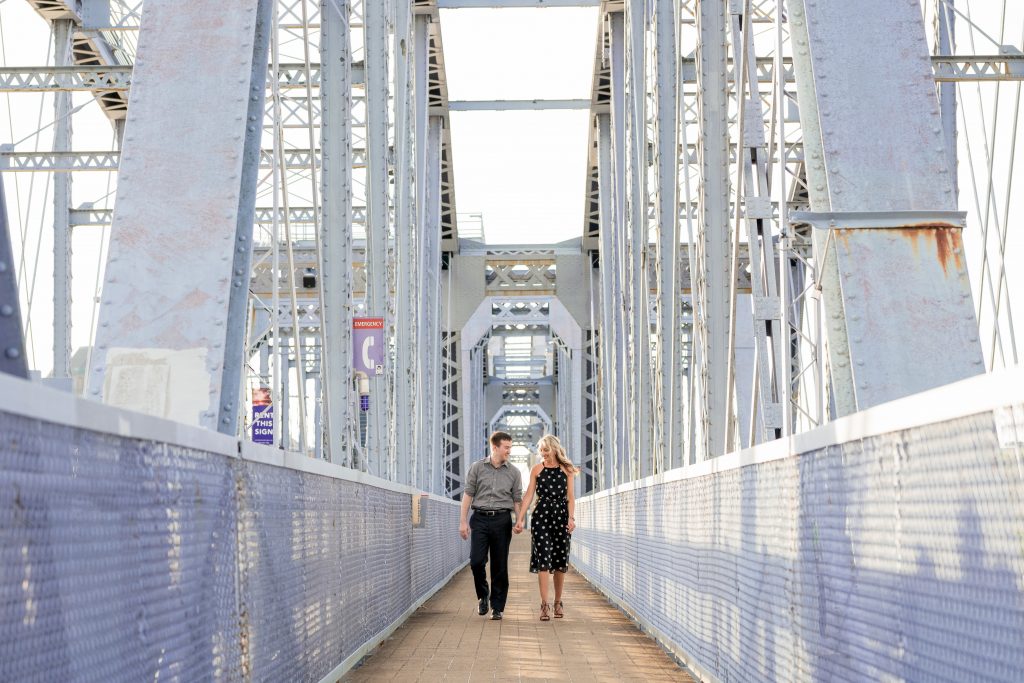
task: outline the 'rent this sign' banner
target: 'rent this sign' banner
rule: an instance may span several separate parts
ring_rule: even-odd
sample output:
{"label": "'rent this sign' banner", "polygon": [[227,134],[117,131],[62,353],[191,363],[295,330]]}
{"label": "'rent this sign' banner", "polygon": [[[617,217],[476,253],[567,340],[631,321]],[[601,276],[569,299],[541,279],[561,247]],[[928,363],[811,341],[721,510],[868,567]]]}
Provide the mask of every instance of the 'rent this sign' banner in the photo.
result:
{"label": "'rent this sign' banner", "polygon": [[252,391],[252,442],[261,444],[273,445],[273,407],[271,403],[270,389],[266,388],[257,388]]}

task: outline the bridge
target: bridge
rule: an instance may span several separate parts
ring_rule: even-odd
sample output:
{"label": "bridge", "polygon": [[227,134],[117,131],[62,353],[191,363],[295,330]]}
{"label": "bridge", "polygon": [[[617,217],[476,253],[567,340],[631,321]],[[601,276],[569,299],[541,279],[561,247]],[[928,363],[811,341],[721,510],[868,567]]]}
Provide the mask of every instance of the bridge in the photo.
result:
{"label": "bridge", "polygon": [[[730,681],[1024,681],[1024,382],[1013,328],[1021,248],[1011,227],[1024,208],[1013,187],[1024,64],[1024,10],[1014,4],[965,0],[0,0],[0,305],[0,681],[673,680]],[[558,434],[579,469],[567,619],[540,627],[520,536],[513,548],[513,599],[500,625],[476,617],[458,521],[466,473],[497,429],[513,434],[513,464],[526,471],[542,434]],[[576,220],[551,239],[500,233],[466,187],[480,170],[460,165],[460,124],[484,112],[577,113]],[[594,30],[583,91],[552,99],[540,89],[526,97],[457,99],[442,38],[458,18],[502,11]],[[514,36],[518,56],[550,48],[528,33]]]}

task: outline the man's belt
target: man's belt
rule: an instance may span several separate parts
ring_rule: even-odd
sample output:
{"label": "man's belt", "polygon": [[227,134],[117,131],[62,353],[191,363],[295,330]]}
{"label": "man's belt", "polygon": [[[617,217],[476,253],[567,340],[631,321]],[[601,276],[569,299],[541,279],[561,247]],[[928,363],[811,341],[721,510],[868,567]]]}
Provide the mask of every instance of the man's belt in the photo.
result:
{"label": "man's belt", "polygon": [[494,516],[500,514],[510,513],[513,512],[509,509],[491,509],[473,508],[474,512],[486,516]]}

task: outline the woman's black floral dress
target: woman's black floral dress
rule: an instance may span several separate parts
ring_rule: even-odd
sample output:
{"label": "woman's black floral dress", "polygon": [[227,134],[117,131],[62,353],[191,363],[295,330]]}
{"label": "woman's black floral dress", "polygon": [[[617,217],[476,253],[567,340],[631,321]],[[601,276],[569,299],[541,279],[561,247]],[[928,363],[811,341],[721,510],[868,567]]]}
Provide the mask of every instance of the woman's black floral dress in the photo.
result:
{"label": "woman's black floral dress", "polygon": [[568,517],[567,485],[568,479],[566,473],[559,467],[551,468],[544,466],[537,477],[536,491],[537,501],[531,520],[532,545],[531,549],[530,572],[537,573],[542,571],[553,572],[567,572],[570,547],[570,535],[567,529]]}

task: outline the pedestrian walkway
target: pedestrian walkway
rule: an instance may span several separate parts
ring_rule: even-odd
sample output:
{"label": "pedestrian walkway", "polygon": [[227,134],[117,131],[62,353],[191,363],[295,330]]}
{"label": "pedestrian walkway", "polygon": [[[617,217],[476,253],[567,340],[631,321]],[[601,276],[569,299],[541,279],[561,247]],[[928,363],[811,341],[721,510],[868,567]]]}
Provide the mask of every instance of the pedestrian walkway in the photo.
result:
{"label": "pedestrian walkway", "polygon": [[502,622],[478,615],[471,573],[468,566],[410,617],[408,621],[342,680],[347,681],[602,681],[677,681],[687,683],[694,681],[650,638],[574,571],[567,575],[565,587],[565,619],[539,622],[539,601],[536,576],[528,572],[530,544],[529,531],[513,538],[510,557],[510,583],[509,598]]}

